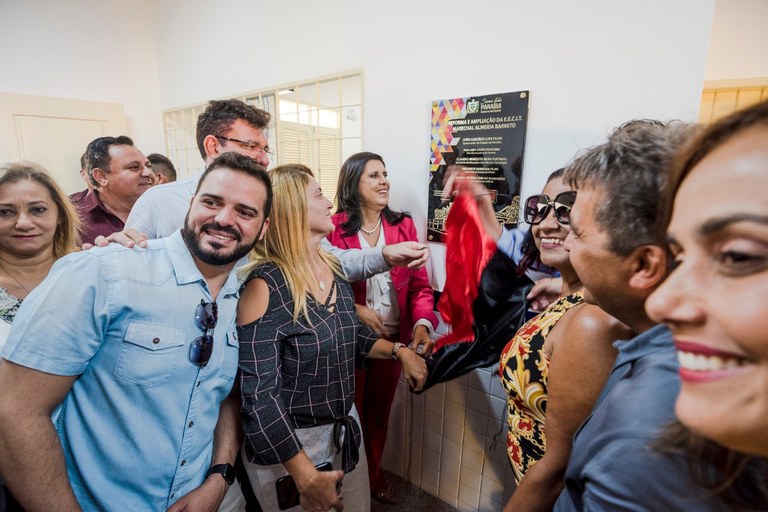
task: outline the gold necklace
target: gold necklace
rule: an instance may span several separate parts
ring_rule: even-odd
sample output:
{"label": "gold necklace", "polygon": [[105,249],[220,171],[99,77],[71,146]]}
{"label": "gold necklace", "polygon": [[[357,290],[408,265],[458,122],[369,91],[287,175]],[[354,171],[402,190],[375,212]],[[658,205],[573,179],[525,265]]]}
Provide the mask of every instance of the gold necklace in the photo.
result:
{"label": "gold necklace", "polygon": [[0,262],[0,269],[2,269],[4,273],[5,273],[20,287],[28,294],[30,293],[30,290],[25,287],[19,280],[6,269],[4,265]]}
{"label": "gold necklace", "polygon": [[360,229],[366,234],[371,235],[373,235],[380,226],[382,221],[382,218],[380,214],[378,221],[374,227],[370,229],[371,230],[365,228],[361,223]]}

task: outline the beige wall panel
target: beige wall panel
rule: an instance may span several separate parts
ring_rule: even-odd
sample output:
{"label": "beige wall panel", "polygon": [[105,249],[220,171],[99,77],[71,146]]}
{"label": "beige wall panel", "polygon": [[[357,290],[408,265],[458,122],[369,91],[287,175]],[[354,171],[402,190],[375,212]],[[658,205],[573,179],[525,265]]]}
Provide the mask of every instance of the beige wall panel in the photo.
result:
{"label": "beige wall panel", "polygon": [[699,118],[699,123],[710,123],[712,116],[714,107],[715,95],[715,91],[707,91],[705,90],[702,94],[701,104]]}
{"label": "beige wall panel", "polygon": [[712,118],[711,121],[715,121],[733,112],[736,108],[738,92],[735,88],[731,90],[720,90],[716,92]]}
{"label": "beige wall panel", "polygon": [[755,88],[743,88],[739,90],[737,101],[737,109],[742,109],[750,106],[759,102],[760,102],[762,93],[762,88],[757,87]]}
{"label": "beige wall panel", "polygon": [[123,106],[119,104],[4,93],[0,93],[0,161],[24,159],[35,161],[45,166],[59,182],[68,194],[83,189],[84,185],[79,176],[79,159],[88,143],[95,138],[104,135],[120,135],[126,133],[126,124]]}

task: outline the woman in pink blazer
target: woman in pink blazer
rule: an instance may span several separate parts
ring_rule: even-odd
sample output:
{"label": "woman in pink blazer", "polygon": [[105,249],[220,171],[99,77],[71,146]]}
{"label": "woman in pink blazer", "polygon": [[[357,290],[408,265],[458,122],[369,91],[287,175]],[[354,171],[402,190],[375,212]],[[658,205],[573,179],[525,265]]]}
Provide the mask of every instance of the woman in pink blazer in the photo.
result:
{"label": "woman in pink blazer", "polygon": [[[382,156],[363,151],[349,157],[341,168],[338,185],[338,211],[332,218],[336,229],[327,237],[332,244],[342,249],[375,247],[406,241],[418,241],[414,224],[408,213],[392,211],[388,206],[390,185]],[[411,346],[425,358],[431,353],[433,345],[431,336],[437,323],[432,292],[425,269],[414,270],[396,267],[389,272],[352,284],[359,318],[383,337],[395,342],[395,353],[400,343]],[[356,370],[356,406],[360,415],[368,464],[372,498],[387,503],[397,503],[397,498],[383,477],[380,465],[386,439],[390,411],[401,369],[397,361],[378,360],[368,362],[368,368]]]}

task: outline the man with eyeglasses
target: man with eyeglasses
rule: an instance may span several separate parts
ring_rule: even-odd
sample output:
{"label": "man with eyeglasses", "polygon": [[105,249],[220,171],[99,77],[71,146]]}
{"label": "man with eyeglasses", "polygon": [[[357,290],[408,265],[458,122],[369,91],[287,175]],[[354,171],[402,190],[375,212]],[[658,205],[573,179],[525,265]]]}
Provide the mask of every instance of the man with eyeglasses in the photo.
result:
{"label": "man with eyeglasses", "polygon": [[84,510],[178,511],[216,509],[235,478],[233,465],[238,448],[239,403],[235,395],[229,396],[237,370],[239,353],[235,322],[239,285],[233,267],[265,234],[272,197],[268,173],[254,160],[229,152],[213,160],[201,177],[181,229],[164,239],[150,241],[144,250],[131,250],[118,245],[71,254],[59,260],[43,283],[22,303],[0,363],[0,474],[21,505],[29,511]]}
{"label": "man with eyeglasses", "polygon": [[[270,120],[270,114],[240,101],[232,99],[211,101],[205,111],[198,118],[196,135],[199,152],[207,167],[216,157],[227,152],[235,152],[251,158],[266,169],[269,165],[269,149],[267,140],[264,134]],[[124,225],[146,235],[150,239],[166,237],[181,227],[190,199],[193,195],[201,174],[196,174],[188,178],[154,187],[136,201]],[[120,233],[112,236],[118,242],[130,243],[130,239]]]}
{"label": "man with eyeglasses", "polygon": [[[269,157],[271,153],[265,133],[271,114],[235,99],[211,101],[197,121],[196,136],[199,151],[206,164],[224,152],[235,152],[252,158],[266,168],[270,165]],[[108,237],[97,239],[97,245],[105,245],[111,240],[130,247],[137,243],[143,247],[144,235],[150,239],[167,236],[180,226],[195,185],[199,176],[189,178],[155,187],[142,196],[135,204],[126,222],[126,231],[115,233]],[[417,268],[424,265],[429,258],[427,247],[415,242],[404,242],[363,250],[341,250],[331,245],[327,240],[323,240],[323,248],[338,257],[346,275],[352,281],[359,281],[378,273],[387,271],[393,266],[406,266]]]}

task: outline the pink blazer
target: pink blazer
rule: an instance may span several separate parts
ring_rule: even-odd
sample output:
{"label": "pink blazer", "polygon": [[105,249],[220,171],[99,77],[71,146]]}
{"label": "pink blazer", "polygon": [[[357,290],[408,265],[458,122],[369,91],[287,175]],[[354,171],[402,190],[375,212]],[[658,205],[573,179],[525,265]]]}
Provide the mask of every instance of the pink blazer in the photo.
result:
{"label": "pink blazer", "polygon": [[[408,344],[412,339],[412,330],[416,321],[423,318],[432,323],[433,329],[437,327],[437,320],[434,310],[434,294],[429,284],[425,268],[414,270],[401,267],[393,267],[389,272],[397,293],[398,305],[400,309],[400,341]],[[387,245],[405,241],[418,241],[415,227],[411,218],[406,217],[403,221],[393,226],[382,218],[382,225],[385,243]],[[350,236],[344,236],[341,226],[347,219],[347,214],[342,212],[332,216],[332,220],[336,228],[327,238],[334,246],[344,249],[361,249],[360,241],[357,233]],[[366,281],[352,283],[356,304],[366,305]]]}

